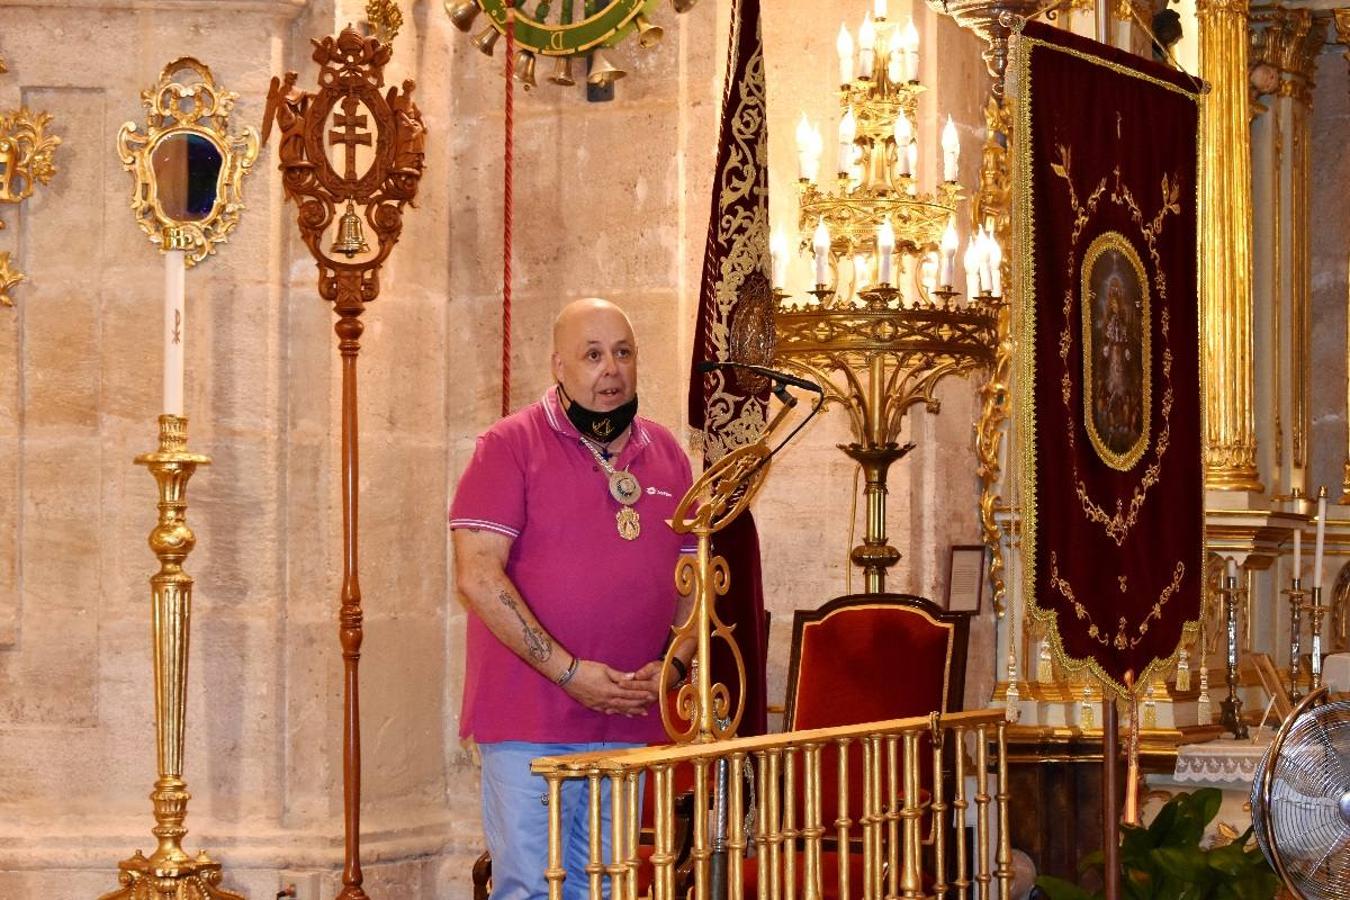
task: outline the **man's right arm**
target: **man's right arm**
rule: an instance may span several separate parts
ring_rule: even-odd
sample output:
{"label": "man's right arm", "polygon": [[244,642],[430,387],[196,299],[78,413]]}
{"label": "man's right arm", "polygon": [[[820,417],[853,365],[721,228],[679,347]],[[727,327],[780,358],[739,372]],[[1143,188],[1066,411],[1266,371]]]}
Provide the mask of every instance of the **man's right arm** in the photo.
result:
{"label": "man's right arm", "polygon": [[[458,528],[452,531],[457,587],[469,606],[497,639],[544,677],[556,682],[572,667],[573,656],[546,631],[504,571],[513,539],[493,531]],[[612,714],[643,715],[654,698],[649,691],[634,686],[632,673],[621,673],[597,661],[577,660],[576,671],[562,688],[575,700],[592,709]]]}

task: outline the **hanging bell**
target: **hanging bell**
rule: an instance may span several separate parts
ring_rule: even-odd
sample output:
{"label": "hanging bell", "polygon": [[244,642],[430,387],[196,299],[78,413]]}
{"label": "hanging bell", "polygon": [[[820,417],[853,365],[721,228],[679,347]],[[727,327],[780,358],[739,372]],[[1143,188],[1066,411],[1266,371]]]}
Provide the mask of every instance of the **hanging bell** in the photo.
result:
{"label": "hanging bell", "polygon": [[472,44],[483,53],[488,56],[492,56],[494,51],[495,45],[500,36],[500,34],[494,26],[490,25],[472,39]]}
{"label": "hanging bell", "polygon": [[461,2],[452,2],[452,0],[445,0],[445,7],[453,24],[461,31],[467,33],[472,26],[473,21],[479,12],[479,6],[472,0],[461,0]]}
{"label": "hanging bell", "polygon": [[344,212],[340,219],[337,237],[331,249],[332,253],[345,255],[349,259],[370,249],[364,238],[362,225],[360,216],[355,211],[353,203],[349,198]]}
{"label": "hanging bell", "polygon": [[588,84],[600,87],[607,87],[626,75],[626,71],[612,64],[599,48],[592,52],[590,72],[587,77]]}
{"label": "hanging bell", "polygon": [[521,82],[527,91],[537,87],[535,72],[535,54],[527,50],[519,50],[516,54],[514,65],[514,74],[516,79]]}
{"label": "hanging bell", "polygon": [[698,0],[672,0],[672,5],[677,13],[685,13],[692,9],[696,4]]}
{"label": "hanging bell", "polygon": [[572,86],[576,83],[572,73],[572,57],[560,57],[556,59],[553,73],[548,76],[548,81],[556,85],[563,86]]}
{"label": "hanging bell", "polygon": [[639,45],[644,48],[649,49],[660,43],[664,33],[662,28],[648,21],[645,16],[639,15],[635,21]]}

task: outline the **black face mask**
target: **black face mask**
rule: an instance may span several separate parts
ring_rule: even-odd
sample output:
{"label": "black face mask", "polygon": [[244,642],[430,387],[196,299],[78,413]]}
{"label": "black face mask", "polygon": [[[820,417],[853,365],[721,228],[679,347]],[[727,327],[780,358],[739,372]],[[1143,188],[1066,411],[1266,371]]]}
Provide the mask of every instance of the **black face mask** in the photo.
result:
{"label": "black face mask", "polygon": [[558,387],[560,397],[566,401],[565,410],[568,418],[583,436],[602,444],[607,444],[615,439],[627,429],[635,417],[638,407],[638,399],[636,395],[628,402],[608,412],[597,412],[586,408],[570,397],[560,383]]}

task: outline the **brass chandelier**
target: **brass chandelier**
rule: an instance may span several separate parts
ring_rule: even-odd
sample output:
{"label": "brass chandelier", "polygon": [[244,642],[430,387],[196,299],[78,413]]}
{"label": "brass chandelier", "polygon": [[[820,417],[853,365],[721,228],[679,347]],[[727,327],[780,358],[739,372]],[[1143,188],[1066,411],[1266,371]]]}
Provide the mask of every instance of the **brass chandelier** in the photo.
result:
{"label": "brass chandelier", "polygon": [[964,197],[958,181],[959,137],[950,116],[941,132],[941,169],[933,192],[921,192],[918,104],[925,87],[919,82],[919,35],[911,19],[902,26],[887,19],[887,0],[876,0],[854,39],[845,26],[838,36],[840,117],[833,187],[827,187],[819,175],[824,146],[820,130],[803,116],[796,130],[799,170],[799,250],[812,252],[815,287],[801,300],[784,292],[789,248],[781,231],[772,240],[776,297],[776,362],[821,382],[827,402],[837,403],[849,411],[854,441],[841,449],[862,466],[866,479],[867,526],[864,542],[852,551],[853,562],[864,568],[867,592],[884,591],[886,570],[901,558],[887,540],[884,517],[888,467],[914,447],[897,443],[905,415],[916,403],[938,413],[937,384],[946,377],[993,366],[1001,300],[1001,251],[994,237],[980,229],[971,237],[964,256],[965,296],[956,290],[957,204]]}

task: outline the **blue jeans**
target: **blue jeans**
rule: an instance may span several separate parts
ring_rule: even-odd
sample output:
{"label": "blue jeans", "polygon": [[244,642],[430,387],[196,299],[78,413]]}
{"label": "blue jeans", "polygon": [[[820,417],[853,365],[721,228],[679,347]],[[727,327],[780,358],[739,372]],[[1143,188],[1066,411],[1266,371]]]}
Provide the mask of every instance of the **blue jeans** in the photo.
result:
{"label": "blue jeans", "polygon": [[[487,847],[492,859],[492,900],[547,900],[548,890],[546,878],[548,834],[547,782],[530,772],[530,762],[534,758],[642,745],[619,743],[548,744],[521,742],[498,742],[479,745],[482,762],[482,818]],[[567,873],[564,883],[564,900],[583,900],[589,896],[585,867],[589,860],[589,792],[587,779],[567,779],[561,785],[563,863]],[[611,856],[611,809],[609,780],[604,778],[601,789],[603,858],[608,864]],[[604,897],[610,897],[606,880]]]}

